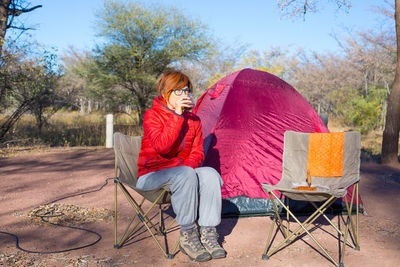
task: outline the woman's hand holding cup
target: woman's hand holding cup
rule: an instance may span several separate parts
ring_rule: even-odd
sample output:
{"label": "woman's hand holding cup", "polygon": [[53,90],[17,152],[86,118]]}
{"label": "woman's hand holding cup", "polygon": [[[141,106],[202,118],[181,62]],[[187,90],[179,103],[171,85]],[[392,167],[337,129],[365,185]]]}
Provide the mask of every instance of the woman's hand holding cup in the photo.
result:
{"label": "woman's hand holding cup", "polygon": [[176,113],[181,115],[182,114],[184,110],[190,110],[194,107],[194,103],[191,94],[187,95],[186,97],[185,93],[183,96],[176,100],[175,107],[175,111]]}

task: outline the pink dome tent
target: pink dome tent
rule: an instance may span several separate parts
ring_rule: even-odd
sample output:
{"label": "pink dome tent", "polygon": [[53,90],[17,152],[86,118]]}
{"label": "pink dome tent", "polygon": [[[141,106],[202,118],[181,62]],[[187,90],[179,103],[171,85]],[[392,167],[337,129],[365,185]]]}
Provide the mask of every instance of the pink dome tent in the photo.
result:
{"label": "pink dome tent", "polygon": [[205,159],[202,166],[210,166],[216,169],[221,175],[224,181],[222,189],[222,198],[234,202],[236,211],[226,211],[240,214],[247,213],[247,209],[252,210],[256,209],[255,213],[265,213],[265,209],[272,209],[272,205],[261,187],[261,183],[277,184],[281,177],[282,169],[283,137],[285,131],[290,130],[304,132],[328,132],[328,130],[310,104],[290,85],[276,76],[266,72],[249,69],[242,69],[223,78],[207,90],[198,101],[194,111],[201,119],[203,128]]}

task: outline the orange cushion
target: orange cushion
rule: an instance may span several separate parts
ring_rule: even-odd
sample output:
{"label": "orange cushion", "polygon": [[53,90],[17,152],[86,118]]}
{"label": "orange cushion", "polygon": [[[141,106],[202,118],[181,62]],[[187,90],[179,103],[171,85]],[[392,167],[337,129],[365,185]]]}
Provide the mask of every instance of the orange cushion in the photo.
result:
{"label": "orange cushion", "polygon": [[343,156],[344,136],[344,132],[340,132],[336,133],[311,133],[309,136],[308,159],[307,164],[307,175],[309,180],[309,176],[324,177],[341,177],[343,174]]}
{"label": "orange cushion", "polygon": [[316,191],[316,187],[303,186],[299,186],[299,187],[294,188],[294,190],[307,191]]}

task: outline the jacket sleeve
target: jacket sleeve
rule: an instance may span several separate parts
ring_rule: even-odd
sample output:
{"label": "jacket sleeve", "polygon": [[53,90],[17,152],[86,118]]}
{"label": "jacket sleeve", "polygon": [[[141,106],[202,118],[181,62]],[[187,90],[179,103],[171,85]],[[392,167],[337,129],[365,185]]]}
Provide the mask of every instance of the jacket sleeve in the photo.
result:
{"label": "jacket sleeve", "polygon": [[200,120],[196,122],[196,134],[193,142],[191,151],[189,155],[186,159],[184,159],[181,165],[186,166],[193,167],[191,168],[196,168],[200,167],[201,164],[204,159],[203,139],[202,132],[202,128]]}
{"label": "jacket sleeve", "polygon": [[173,114],[166,119],[153,110],[150,109],[145,112],[143,125],[144,135],[147,136],[152,146],[159,154],[163,155],[167,155],[172,153],[176,153],[177,146],[174,146],[175,142],[180,143],[179,138],[184,120],[184,117],[177,114]]}

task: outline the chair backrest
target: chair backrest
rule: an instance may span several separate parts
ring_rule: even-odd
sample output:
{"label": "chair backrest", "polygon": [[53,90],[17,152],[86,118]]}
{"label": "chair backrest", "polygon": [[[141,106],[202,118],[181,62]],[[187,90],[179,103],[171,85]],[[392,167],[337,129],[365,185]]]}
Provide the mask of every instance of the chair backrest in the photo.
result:
{"label": "chair backrest", "polygon": [[[305,133],[290,131],[286,131],[284,137],[283,165],[282,180],[290,181],[291,184],[301,184],[306,182],[307,178],[307,166],[309,142],[310,133]],[[313,185],[317,185],[327,187],[331,189],[344,189],[359,181],[361,139],[360,132],[344,132],[343,159],[343,174],[339,177],[311,177]],[[320,133],[323,134],[330,134],[328,133]]]}
{"label": "chair backrest", "polygon": [[137,179],[137,172],[138,170],[137,163],[141,146],[142,136],[127,136],[120,133],[114,133],[114,148],[115,156],[120,173],[119,174],[119,178],[121,182],[128,185],[132,187],[136,187]]}

